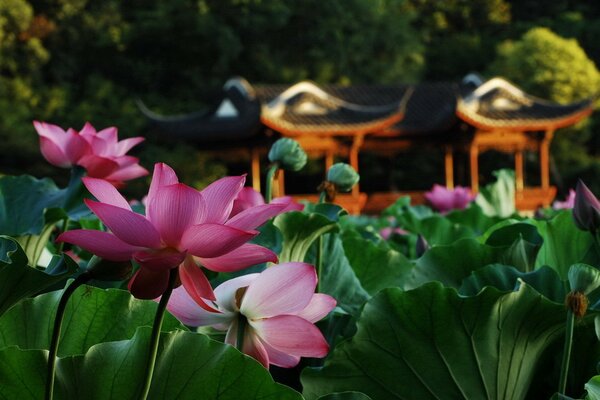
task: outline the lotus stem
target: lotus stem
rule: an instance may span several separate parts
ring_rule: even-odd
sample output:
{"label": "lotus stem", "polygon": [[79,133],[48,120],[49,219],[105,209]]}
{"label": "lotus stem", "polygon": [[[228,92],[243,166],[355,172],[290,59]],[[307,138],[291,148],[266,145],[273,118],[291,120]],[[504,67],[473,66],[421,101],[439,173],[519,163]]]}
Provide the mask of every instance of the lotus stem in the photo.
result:
{"label": "lotus stem", "polygon": [[174,288],[178,274],[178,268],[172,268],[170,271],[168,285],[159,302],[154,321],[150,340],[149,353],[143,387],[140,397],[141,400],[147,399],[150,389],[157,356],[160,333],[162,325],[167,304]]}
{"label": "lotus stem", "polygon": [[572,346],[572,341],[573,337],[575,316],[573,312],[569,309],[567,310],[566,329],[564,347],[563,352],[563,356],[561,366],[561,370],[559,384],[559,388],[558,392],[564,395],[566,390],[567,379],[569,367],[570,357]]}
{"label": "lotus stem", "polygon": [[68,301],[71,296],[77,288],[91,279],[90,273],[85,272],[76,277],[75,279],[64,291],[59,302],[54,322],[53,332],[50,345],[48,361],[46,387],[45,400],[52,400],[54,388],[55,374],[56,358],[63,319]]}
{"label": "lotus stem", "polygon": [[[60,231],[60,235],[61,234],[66,232],[68,228],[68,224],[70,220],[68,216],[66,216],[66,217],[62,219],[62,226]],[[57,253],[62,253],[64,247],[64,243],[66,242],[60,242],[60,243],[57,249]]]}
{"label": "lotus stem", "polygon": [[[316,262],[317,278],[318,278],[317,283],[316,292],[320,293],[322,273],[323,257],[324,249],[324,242],[323,235],[320,235],[318,239],[317,248],[316,258]],[[318,203],[320,204],[325,203],[327,195],[326,190],[322,190],[320,194]]]}
{"label": "lotus stem", "polygon": [[273,183],[275,175],[279,168],[279,163],[275,163],[270,166],[270,167],[267,173],[266,182],[265,200],[267,204],[271,202],[273,196],[272,192],[273,188]]}

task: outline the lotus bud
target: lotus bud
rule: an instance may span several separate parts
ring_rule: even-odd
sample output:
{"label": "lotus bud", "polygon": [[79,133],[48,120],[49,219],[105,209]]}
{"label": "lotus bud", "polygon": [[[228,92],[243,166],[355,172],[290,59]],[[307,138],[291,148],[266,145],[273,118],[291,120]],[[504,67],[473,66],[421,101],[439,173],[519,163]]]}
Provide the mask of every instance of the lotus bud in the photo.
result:
{"label": "lotus bud", "polygon": [[589,294],[600,286],[600,270],[586,264],[579,263],[571,266],[568,272],[568,278],[571,290],[577,292],[581,292],[586,295]]}
{"label": "lotus bud", "polygon": [[425,237],[419,234],[417,238],[416,245],[416,255],[417,257],[421,257],[430,247],[429,243],[426,241]]}
{"label": "lotus bud", "polygon": [[573,210],[573,216],[575,224],[579,229],[591,232],[594,235],[600,227],[600,202],[581,180],[579,180],[576,189],[575,204]]}
{"label": "lotus bud", "polygon": [[272,146],[268,154],[269,160],[273,163],[277,163],[281,169],[289,171],[298,171],[304,167],[307,161],[307,155],[298,142],[289,138],[279,138]]}
{"label": "lotus bud", "polygon": [[337,191],[342,192],[350,192],[354,186],[358,183],[360,178],[359,174],[355,171],[353,167],[348,164],[344,163],[335,163],[328,171],[327,176],[327,180],[335,185]]}

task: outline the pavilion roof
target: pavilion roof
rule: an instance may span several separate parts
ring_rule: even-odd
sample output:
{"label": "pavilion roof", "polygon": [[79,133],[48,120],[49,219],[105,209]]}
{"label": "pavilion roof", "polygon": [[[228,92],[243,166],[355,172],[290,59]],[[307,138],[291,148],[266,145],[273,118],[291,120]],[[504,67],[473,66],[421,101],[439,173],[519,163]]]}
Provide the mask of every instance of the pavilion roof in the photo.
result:
{"label": "pavilion roof", "polygon": [[593,103],[591,99],[564,105],[548,101],[529,95],[508,81],[501,78],[493,78],[480,86],[467,95],[458,98],[456,113],[464,121],[480,129],[487,130],[498,129],[520,131],[535,131],[555,129],[571,125],[589,115],[592,111]]}

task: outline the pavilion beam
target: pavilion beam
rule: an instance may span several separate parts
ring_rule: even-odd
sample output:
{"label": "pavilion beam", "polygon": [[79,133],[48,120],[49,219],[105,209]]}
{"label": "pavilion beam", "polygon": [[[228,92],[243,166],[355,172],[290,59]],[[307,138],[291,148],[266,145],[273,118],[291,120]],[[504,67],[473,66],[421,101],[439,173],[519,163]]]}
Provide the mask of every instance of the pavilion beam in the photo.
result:
{"label": "pavilion beam", "polygon": [[[364,142],[364,134],[361,133],[354,136],[352,145],[350,149],[349,157],[350,164],[358,174],[359,171],[359,161],[358,157],[360,149]],[[357,183],[352,189],[352,194],[354,198],[358,198],[360,194],[359,184]]]}
{"label": "pavilion beam", "polygon": [[476,142],[475,142],[470,145],[469,151],[470,159],[471,188],[473,193],[478,193],[479,187],[479,174],[478,161],[479,151],[478,146]]}
{"label": "pavilion beam", "polygon": [[447,189],[453,189],[454,187],[453,153],[453,149],[451,145],[446,145],[445,148],[444,162],[445,166],[445,181]]}
{"label": "pavilion beam", "polygon": [[541,185],[544,190],[548,190],[550,186],[549,158],[549,154],[550,144],[554,134],[554,130],[547,130],[540,144],[540,165]]}
{"label": "pavilion beam", "polygon": [[251,149],[251,165],[252,185],[253,189],[261,193],[260,170],[260,151],[256,148]]}
{"label": "pavilion beam", "polygon": [[515,167],[515,171],[516,189],[517,193],[522,193],[524,189],[524,155],[522,149],[519,149],[514,152]]}

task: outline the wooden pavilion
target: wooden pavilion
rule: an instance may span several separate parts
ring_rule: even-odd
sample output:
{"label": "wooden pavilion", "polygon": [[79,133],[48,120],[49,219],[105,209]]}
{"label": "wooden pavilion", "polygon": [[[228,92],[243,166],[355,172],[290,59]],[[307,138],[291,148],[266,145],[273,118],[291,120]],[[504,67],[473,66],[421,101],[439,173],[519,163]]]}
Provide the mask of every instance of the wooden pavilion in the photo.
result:
{"label": "wooden pavilion", "polygon": [[[359,170],[359,155],[364,152],[393,156],[414,146],[432,146],[443,149],[446,187],[454,187],[455,153],[468,154],[471,189],[476,193],[479,188],[479,155],[490,149],[514,154],[517,206],[522,210],[549,205],[557,190],[550,185],[549,160],[549,146],[556,129],[574,124],[592,113],[592,100],[565,105],[553,103],[531,96],[502,78],[494,78],[485,82],[470,76],[459,83],[427,83],[412,85],[386,85],[322,86],[306,81],[291,85],[251,85],[242,78],[231,78],[224,86],[222,96],[212,108],[183,116],[163,116],[153,113],[140,102],[140,107],[153,127],[166,138],[178,138],[225,157],[250,160],[252,186],[259,191],[261,164],[272,142],[281,136],[297,139],[311,157],[324,157],[326,170],[337,156]],[[422,192],[361,193],[358,185],[351,194],[340,197],[340,202],[351,212],[377,212],[403,195],[410,194],[416,204],[423,201]],[[526,186],[524,172],[524,155],[526,151],[538,153],[540,186]],[[284,181],[282,173],[279,178],[279,195],[284,193]],[[317,199],[313,194],[299,197]]]}

